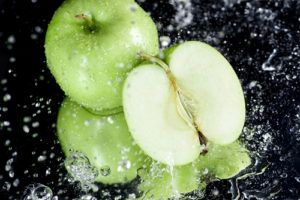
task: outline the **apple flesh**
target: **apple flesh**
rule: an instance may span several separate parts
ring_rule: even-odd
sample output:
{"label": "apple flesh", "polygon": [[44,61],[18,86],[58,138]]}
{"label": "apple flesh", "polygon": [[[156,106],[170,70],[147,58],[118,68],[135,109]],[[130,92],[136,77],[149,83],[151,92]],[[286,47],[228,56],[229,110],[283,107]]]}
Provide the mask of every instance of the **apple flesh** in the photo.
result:
{"label": "apple flesh", "polygon": [[124,111],[129,129],[135,141],[146,153],[148,155],[154,159],[169,165],[183,165],[192,161],[198,157],[200,153],[200,145],[197,133],[182,119],[177,110],[176,99],[176,94],[164,70],[156,65],[152,64],[146,64],[134,69],[130,74],[125,83],[123,91],[123,100]]}
{"label": "apple flesh", "polygon": [[[154,64],[144,64],[134,69],[129,75],[124,85],[123,94],[123,103],[125,116],[131,133],[137,144],[150,156],[157,161],[170,165],[183,165],[191,162],[195,160],[209,141],[218,144],[225,145],[234,142],[241,134],[245,118],[245,103],[242,89],[236,74],[228,62],[218,51],[206,44],[199,42],[186,42],[166,51],[166,60],[169,66],[158,59],[144,54],[140,55],[151,61],[157,62]],[[207,151],[205,147],[203,152]]]}
{"label": "apple flesh", "polygon": [[[73,152],[83,153],[89,160],[92,166],[97,170],[99,175],[95,180],[106,184],[125,183],[134,179],[137,175],[137,170],[143,165],[143,161],[146,157],[135,143],[130,135],[123,113],[107,117],[103,117],[91,114],[81,106],[67,98],[66,98],[59,111],[57,123],[57,134],[63,150],[67,157],[72,155]],[[103,175],[102,170],[106,170]]]}
{"label": "apple flesh", "polygon": [[186,104],[190,106],[190,110],[195,119],[198,129],[208,140],[218,144],[230,144],[238,138],[242,131],[245,119],[245,102],[242,87],[236,74],[228,61],[215,49],[207,44],[201,42],[191,41],[177,46],[166,53],[166,60],[181,92],[185,98]]}
{"label": "apple flesh", "polygon": [[142,51],[154,56],[159,52],[157,31],[153,21],[143,9],[136,3],[132,0],[66,0],[55,13],[48,27],[45,44],[47,63],[57,82],[65,93],[75,101],[97,113],[105,115],[121,110],[122,102],[122,86],[128,72],[141,61],[136,54]]}

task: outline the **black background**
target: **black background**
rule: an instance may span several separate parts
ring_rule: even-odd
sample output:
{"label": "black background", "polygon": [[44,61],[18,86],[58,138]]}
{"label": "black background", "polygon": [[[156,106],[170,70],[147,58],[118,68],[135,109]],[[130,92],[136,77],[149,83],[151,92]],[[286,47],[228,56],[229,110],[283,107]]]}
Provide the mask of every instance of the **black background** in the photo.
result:
{"label": "black background", "polygon": [[[250,129],[254,129],[255,138],[249,139],[246,131],[242,138],[253,153],[253,161],[260,157],[259,164],[251,169],[268,165],[266,172],[240,182],[240,189],[263,199],[272,193],[277,193],[269,199],[300,199],[300,184],[296,177],[300,177],[300,36],[300,2],[296,0],[272,1],[213,1],[209,0],[193,1],[193,11],[194,19],[191,25],[175,31],[168,31],[167,26],[174,22],[176,10],[168,1],[150,1],[140,2],[141,6],[151,12],[153,19],[163,26],[159,29],[160,35],[170,36],[172,44],[182,40],[200,40],[205,41],[218,48],[229,60],[235,69],[241,80],[245,91],[248,115],[246,125]],[[0,0],[0,80],[7,79],[0,84],[0,199],[20,199],[22,193],[30,183],[41,183],[49,186],[60,199],[75,198],[80,192],[74,185],[68,184],[65,175],[65,171],[61,164],[63,157],[55,136],[55,124],[58,107],[63,98],[63,93],[46,67],[44,51],[44,38],[47,26],[56,8],[61,4],[62,0],[38,0],[35,4],[30,0]],[[209,185],[206,194],[206,199],[231,199],[230,187],[233,181],[218,181]],[[262,71],[262,65],[275,50],[276,54],[269,64],[282,67],[274,71]],[[134,190],[129,186],[118,191],[113,187],[107,187],[106,191],[110,191],[112,196]],[[273,140],[266,148],[259,149],[264,145],[263,136],[268,133]],[[11,177],[5,167],[11,157],[14,176]],[[41,163],[36,160],[40,155],[44,155],[48,158]],[[5,102],[2,98],[6,94],[10,94],[11,100]],[[252,80],[258,81],[259,86],[249,87]],[[9,44],[8,38],[13,35],[16,43]],[[31,122],[24,122],[24,117],[31,117]],[[15,186],[12,184],[17,177],[20,183]],[[11,183],[10,189],[6,190],[7,183]],[[28,126],[30,130],[28,134],[24,125]],[[39,122],[39,126],[32,126],[35,122]],[[32,137],[33,133],[38,133],[38,137]],[[267,11],[272,11],[274,19]],[[214,195],[216,190],[220,191],[218,195]],[[95,195],[100,199],[102,194]],[[46,170],[50,170],[50,174],[46,174]],[[220,35],[220,30],[226,34]],[[4,125],[5,120],[10,125]],[[264,109],[257,111],[257,107]],[[108,196],[101,199],[110,199]]]}

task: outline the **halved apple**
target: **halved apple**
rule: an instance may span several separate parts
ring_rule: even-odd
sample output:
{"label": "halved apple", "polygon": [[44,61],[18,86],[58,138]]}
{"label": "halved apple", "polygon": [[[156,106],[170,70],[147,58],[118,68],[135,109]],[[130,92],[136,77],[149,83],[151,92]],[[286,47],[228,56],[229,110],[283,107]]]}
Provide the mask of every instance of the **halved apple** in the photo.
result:
{"label": "halved apple", "polygon": [[164,70],[158,66],[153,64],[149,64],[138,67],[132,71],[126,81],[123,91],[123,105],[127,123],[130,131],[137,144],[150,156],[154,159],[170,165],[186,164],[197,158],[200,153],[200,144],[197,133],[183,120],[177,110],[176,93]]}
{"label": "halved apple", "polygon": [[245,117],[245,103],[242,89],[238,78],[230,64],[217,50],[206,44],[192,41],[181,44],[166,51],[166,60],[167,64],[157,58],[146,55],[142,53],[141,56],[155,63],[141,65],[133,70],[129,75],[124,85],[123,92],[123,103],[125,116],[131,133],[138,145],[150,156],[156,160],[169,165],[183,165],[191,162],[197,158],[201,152],[207,151],[206,144],[209,140],[214,143],[223,145],[232,143],[238,138],[243,128]]}
{"label": "halved apple", "polygon": [[245,102],[242,87],[236,74],[229,62],[215,49],[207,44],[195,41],[191,41],[180,45],[166,53],[166,60],[174,77],[181,93],[183,94],[185,103],[189,106],[189,110],[195,118],[195,122],[202,134],[209,140],[217,144],[230,144],[238,138],[242,131],[245,119]]}

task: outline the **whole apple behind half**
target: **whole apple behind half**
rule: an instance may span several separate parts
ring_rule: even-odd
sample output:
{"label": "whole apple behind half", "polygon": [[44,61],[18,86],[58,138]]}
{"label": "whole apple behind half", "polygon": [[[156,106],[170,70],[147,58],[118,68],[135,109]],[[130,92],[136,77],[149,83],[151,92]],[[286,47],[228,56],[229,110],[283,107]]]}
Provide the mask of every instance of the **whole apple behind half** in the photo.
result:
{"label": "whole apple behind half", "polygon": [[203,149],[202,145],[206,145],[209,141],[217,144],[224,145],[229,144],[237,140],[242,131],[245,119],[245,103],[242,88],[238,78],[233,69],[226,59],[215,49],[204,43],[191,41],[181,44],[166,51],[166,62],[168,66],[157,58],[146,55],[150,60],[158,64],[142,65],[134,69],[129,75],[125,83],[123,91],[123,103],[125,116],[131,133],[138,145],[150,156],[154,159],[163,163],[171,165],[183,165],[194,161],[199,155]]}
{"label": "whole apple behind half", "polygon": [[[130,134],[123,114],[122,113],[111,116],[107,116],[103,117],[92,114],[81,106],[67,98],[66,97],[59,111],[57,122],[57,136],[64,152],[67,157],[71,157],[75,151],[86,156],[92,166],[99,173],[95,180],[106,184],[125,183],[134,179],[137,175],[138,169],[142,167],[146,156],[138,146],[134,142]],[[104,173],[100,171],[105,171]]]}
{"label": "whole apple behind half", "polygon": [[127,73],[140,62],[137,53],[142,51],[152,55],[158,54],[158,37],[157,30],[153,21],[143,9],[133,0],[66,0],[55,13],[48,27],[45,44],[47,63],[56,80],[65,93],[75,101],[80,104],[100,114],[107,115],[122,111],[122,87]]}

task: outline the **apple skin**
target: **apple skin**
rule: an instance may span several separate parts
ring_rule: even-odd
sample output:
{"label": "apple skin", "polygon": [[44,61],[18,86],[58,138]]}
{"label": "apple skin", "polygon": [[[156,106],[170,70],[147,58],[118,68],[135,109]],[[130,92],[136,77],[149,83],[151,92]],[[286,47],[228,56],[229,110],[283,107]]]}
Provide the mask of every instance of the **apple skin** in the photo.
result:
{"label": "apple skin", "polygon": [[[106,184],[125,183],[134,179],[137,175],[137,170],[141,167],[146,156],[142,152],[138,146],[134,144],[134,142],[128,130],[126,122],[122,113],[107,117],[103,117],[91,114],[81,106],[67,98],[66,98],[60,108],[57,123],[57,134],[59,141],[66,156],[68,156],[75,151],[82,153],[88,158],[92,166],[94,166],[99,172],[96,181],[101,182]],[[122,168],[118,170],[119,164],[126,161],[129,161],[131,166],[129,169]],[[110,175],[104,176],[100,173],[100,169],[110,167]]]}
{"label": "apple skin", "polygon": [[249,156],[248,150],[241,144],[237,141],[228,145],[218,145],[211,143],[208,144],[209,152],[205,155],[200,155],[198,159],[195,161],[199,171],[203,172],[207,171],[207,175],[221,179],[228,179],[234,177],[244,169],[248,167],[251,163],[251,159]]}
{"label": "apple skin", "polygon": [[[159,52],[158,41],[158,34],[154,22],[142,8],[132,0],[66,0],[58,9],[55,13],[48,27],[45,43],[45,51],[48,65],[57,82],[65,93],[75,101],[82,105],[91,109],[98,113],[105,112],[105,115],[110,113],[110,108],[114,111],[122,105],[122,86],[127,73],[141,61],[137,55],[141,51],[155,56]],[[89,22],[93,21],[93,30],[89,29]],[[87,20],[83,19],[80,15],[87,17]]]}
{"label": "apple skin", "polygon": [[200,180],[200,176],[197,168],[194,163],[186,165],[173,167],[152,161],[146,169],[139,171],[139,175],[141,178],[141,182],[138,188],[142,193],[141,199],[162,200],[172,198],[170,197],[178,198],[182,195],[191,192],[195,190],[204,189],[206,185],[206,183]]}
{"label": "apple skin", "polygon": [[141,199],[147,199],[158,200],[167,199],[173,197],[180,197],[180,196],[193,191],[200,191],[204,192],[207,184],[216,179],[228,179],[234,177],[251,164],[251,160],[245,147],[238,142],[227,145],[220,145],[209,143],[207,144],[210,150],[206,155],[201,155],[193,162],[187,165],[170,167],[154,161],[151,163],[147,162],[147,167],[139,171],[139,175],[141,178],[141,182],[138,188],[142,193]]}

